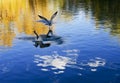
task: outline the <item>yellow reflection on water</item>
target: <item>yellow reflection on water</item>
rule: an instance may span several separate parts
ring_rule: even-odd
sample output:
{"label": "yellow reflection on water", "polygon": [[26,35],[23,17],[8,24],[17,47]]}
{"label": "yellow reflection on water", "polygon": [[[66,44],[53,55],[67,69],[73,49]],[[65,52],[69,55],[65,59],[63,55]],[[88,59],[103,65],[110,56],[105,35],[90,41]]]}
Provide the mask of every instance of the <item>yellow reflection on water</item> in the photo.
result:
{"label": "yellow reflection on water", "polygon": [[[90,17],[92,17],[93,20],[95,20],[95,24],[97,29],[101,28],[102,27],[109,28],[110,30],[110,34],[115,35],[120,35],[120,16],[119,12],[120,12],[119,0],[113,1],[108,0],[104,1],[104,5],[102,1],[100,0],[64,0],[0,0],[0,47],[1,45],[6,46],[11,46],[13,40],[16,36],[17,35],[21,33],[24,33],[28,35],[34,35],[33,30],[36,30],[38,34],[45,34],[48,32],[48,28],[41,23],[35,22],[38,20],[39,20],[38,14],[44,16],[49,19],[54,12],[58,10],[60,14],[61,18],[59,19],[64,18],[61,20],[70,21],[73,19],[73,15],[79,15],[79,11],[81,11],[85,12],[86,16],[86,18],[91,19]],[[59,17],[59,14],[58,15]]]}
{"label": "yellow reflection on water", "polygon": [[42,24],[35,21],[39,20],[38,14],[45,16],[46,18],[50,18],[51,15],[55,12],[57,7],[55,9],[54,5],[55,6],[54,4],[49,4],[50,1],[48,0],[0,0],[0,45],[9,46],[11,46],[13,40],[16,35],[24,32],[26,34],[31,35],[35,34],[33,32],[33,30],[36,30],[38,34],[44,34],[48,32],[48,28]]}

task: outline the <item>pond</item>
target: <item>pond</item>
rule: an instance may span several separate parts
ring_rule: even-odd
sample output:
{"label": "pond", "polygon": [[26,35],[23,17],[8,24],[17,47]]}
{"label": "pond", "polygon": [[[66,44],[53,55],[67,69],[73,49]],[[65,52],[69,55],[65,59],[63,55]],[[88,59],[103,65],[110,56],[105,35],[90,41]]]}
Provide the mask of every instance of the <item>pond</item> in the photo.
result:
{"label": "pond", "polygon": [[[104,0],[106,1],[98,0],[23,0],[0,0],[0,83],[120,83],[120,9],[119,0]],[[43,24],[42,22],[38,22],[39,18],[38,15],[44,16],[45,18],[50,19],[51,17],[57,10],[58,14],[54,17],[53,22],[54,22],[51,28],[53,32],[54,37],[50,41],[48,36],[48,40],[44,41],[44,39],[38,41],[34,32],[35,30],[38,35],[40,35],[40,39],[47,34],[49,30],[48,26]]]}

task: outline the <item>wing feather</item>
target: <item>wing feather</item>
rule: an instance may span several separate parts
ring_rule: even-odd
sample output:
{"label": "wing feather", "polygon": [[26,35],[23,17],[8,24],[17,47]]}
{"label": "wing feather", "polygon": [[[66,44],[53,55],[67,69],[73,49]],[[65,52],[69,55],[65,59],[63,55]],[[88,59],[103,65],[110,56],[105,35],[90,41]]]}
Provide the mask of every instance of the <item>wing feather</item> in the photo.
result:
{"label": "wing feather", "polygon": [[49,24],[49,22],[45,17],[38,15],[42,20],[40,21],[46,24]]}
{"label": "wing feather", "polygon": [[51,17],[50,21],[52,22],[52,21],[56,16],[58,12],[57,10]]}

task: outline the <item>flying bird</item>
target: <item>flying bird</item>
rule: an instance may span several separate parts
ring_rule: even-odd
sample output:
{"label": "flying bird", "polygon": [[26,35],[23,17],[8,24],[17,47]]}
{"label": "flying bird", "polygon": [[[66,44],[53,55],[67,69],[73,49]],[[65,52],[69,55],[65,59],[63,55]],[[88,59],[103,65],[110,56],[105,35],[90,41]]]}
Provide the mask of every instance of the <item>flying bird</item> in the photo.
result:
{"label": "flying bird", "polygon": [[40,22],[44,23],[44,24],[49,26],[49,30],[51,25],[52,27],[53,21],[53,20],[56,16],[58,12],[57,10],[51,17],[49,21],[47,18],[46,18],[40,15],[37,15],[42,19],[36,22]]}

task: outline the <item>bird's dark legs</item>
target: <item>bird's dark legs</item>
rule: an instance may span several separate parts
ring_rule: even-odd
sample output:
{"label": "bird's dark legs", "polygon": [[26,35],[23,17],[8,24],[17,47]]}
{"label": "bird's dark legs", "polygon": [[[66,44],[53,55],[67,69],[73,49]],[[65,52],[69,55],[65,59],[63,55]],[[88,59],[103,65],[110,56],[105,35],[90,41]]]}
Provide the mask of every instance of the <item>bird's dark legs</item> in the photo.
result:
{"label": "bird's dark legs", "polygon": [[35,30],[34,33],[35,34],[37,39],[39,38],[39,36]]}

